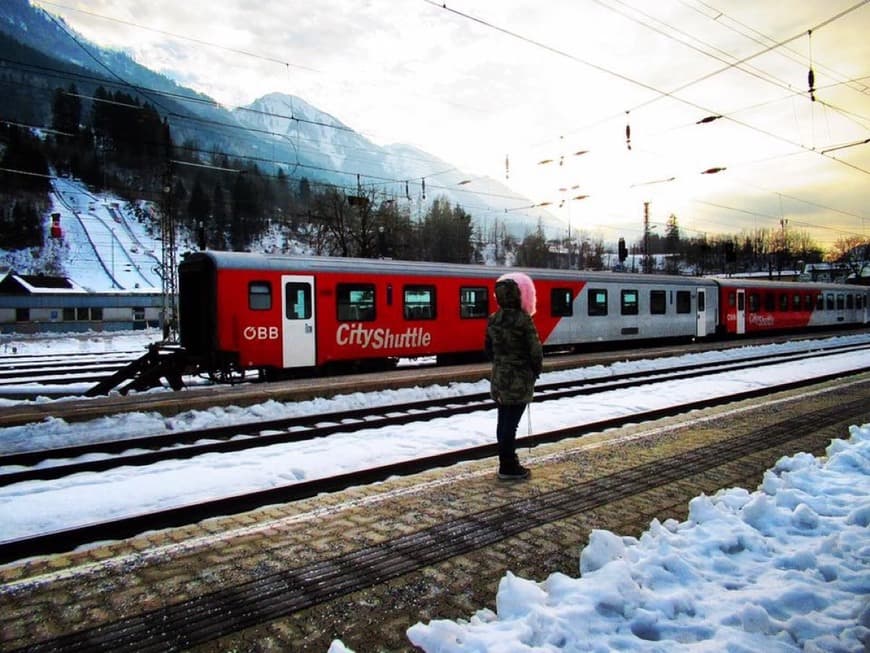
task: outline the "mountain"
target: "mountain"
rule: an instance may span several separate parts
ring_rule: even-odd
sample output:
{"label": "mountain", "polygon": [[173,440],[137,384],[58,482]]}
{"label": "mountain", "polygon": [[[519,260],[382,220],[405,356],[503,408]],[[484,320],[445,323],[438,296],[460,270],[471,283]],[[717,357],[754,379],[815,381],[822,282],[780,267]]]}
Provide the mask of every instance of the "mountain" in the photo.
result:
{"label": "mountain", "polygon": [[[261,169],[274,173],[279,166],[292,178],[304,178],[347,188],[375,188],[393,197],[411,202],[415,211],[425,212],[425,205],[441,195],[464,208],[487,232],[497,223],[519,238],[537,228],[539,217],[506,210],[533,204],[494,179],[475,178],[472,189],[458,184],[471,176],[450,163],[409,145],[397,144],[380,147],[326,112],[295,96],[271,93],[244,107],[228,110],[209,98],[141,65],[124,53],[104,49],[77,34],[60,18],[30,4],[28,0],[3,0],[0,7],[0,63],[28,78],[40,77],[39,85],[53,89],[75,83],[82,95],[91,95],[98,86],[129,93],[152,105],[161,115],[168,116],[175,143],[196,143],[204,154],[216,150],[240,158],[251,158]],[[17,103],[35,115],[2,117],[35,122],[50,123],[51,92],[36,96],[31,90],[28,98]],[[542,224],[546,232],[558,233],[563,229],[561,222],[545,213]]]}
{"label": "mountain", "polygon": [[[470,176],[449,163],[418,148],[405,144],[377,145],[334,117],[296,96],[272,93],[232,112],[239,123],[259,132],[265,132],[277,159],[289,162],[291,176],[303,175],[345,187],[356,185],[358,174],[361,185],[372,184],[394,198],[425,203],[439,196],[446,196],[452,204],[458,204],[475,217],[483,228],[490,229],[495,218],[519,238],[537,227],[537,217],[531,219],[520,213],[505,213],[505,207],[528,206],[531,202],[495,180],[475,177],[473,191],[466,191],[459,184]],[[558,230],[562,224],[553,218],[543,227]]]}

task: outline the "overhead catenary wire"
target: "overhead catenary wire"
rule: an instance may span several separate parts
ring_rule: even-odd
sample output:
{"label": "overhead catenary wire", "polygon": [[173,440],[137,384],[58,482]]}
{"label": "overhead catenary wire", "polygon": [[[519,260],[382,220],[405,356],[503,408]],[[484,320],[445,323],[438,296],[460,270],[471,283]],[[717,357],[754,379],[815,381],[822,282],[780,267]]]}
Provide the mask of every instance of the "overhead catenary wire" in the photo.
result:
{"label": "overhead catenary wire", "polygon": [[[424,0],[424,2],[509,36],[599,71],[605,72],[617,78],[656,93],[656,97],[635,106],[625,112],[626,117],[634,110],[647,106],[653,102],[667,97],[709,113],[716,113],[741,126],[826,158],[864,174],[870,174],[870,171],[856,164],[838,158],[830,154],[831,150],[820,150],[739,119],[709,110],[701,105],[681,98],[676,95],[680,91],[723,72],[739,66],[755,58],[802,37],[806,32],[800,32],[786,39],[780,40],[710,73],[684,84],[673,90],[663,90],[592,62],[481,18],[464,12],[449,8],[446,4],[438,5],[432,0]],[[828,25],[867,4],[868,0],[863,0],[816,24],[812,29],[818,30]],[[626,120],[626,147],[631,150],[631,137],[630,124]],[[720,166],[712,170],[722,170]]]}
{"label": "overhead catenary wire", "polygon": [[[385,184],[392,183],[392,180],[387,180],[378,183],[383,183]],[[506,177],[507,175],[507,164],[506,167]],[[250,53],[243,53],[246,54],[250,55]],[[299,132],[297,132],[297,137],[299,134]],[[284,65],[287,62],[283,62]],[[344,171],[339,171],[342,172],[346,172]],[[311,142],[315,142],[317,141],[313,141]],[[470,191],[468,192],[472,192],[474,191]],[[232,156],[237,156],[235,155],[234,155]],[[348,174],[353,174],[351,173],[350,173]],[[265,56],[264,59],[266,58]]]}
{"label": "overhead catenary wire", "polygon": [[[680,4],[710,19],[710,16],[695,6],[695,4],[717,14],[712,19],[727,29],[760,45],[771,42],[775,42],[774,38],[733,17],[729,14],[701,0],[677,0]],[[854,79],[849,79],[841,73],[817,61],[815,66],[841,83],[846,84],[854,91],[870,96],[870,84],[859,84],[862,78]],[[803,63],[804,59],[803,55],[786,44],[778,49],[782,54],[794,62]]]}
{"label": "overhead catenary wire", "polygon": [[[726,66],[687,83],[671,91],[667,91],[567,52],[470,14],[447,7],[445,3],[439,4],[431,0],[422,0],[424,2],[539,48],[609,75],[654,93],[655,97],[631,108],[626,113],[637,110],[666,97],[695,108],[706,114],[719,113],[695,102],[676,96],[678,92],[746,62],[802,37],[805,31],[771,45]],[[743,127],[767,136],[827,157],[832,160],[866,174],[870,175],[870,171],[832,156],[817,152],[813,147],[804,145],[770,131],[732,117],[725,116],[730,120]],[[840,12],[811,28],[817,30],[832,23],[867,4],[870,0],[862,1]],[[626,130],[627,145],[630,150],[630,130]]]}
{"label": "overhead catenary wire", "polygon": [[[284,65],[289,65],[288,62],[283,61],[262,55],[258,55],[254,53],[239,50],[238,52],[245,55],[250,56],[256,56],[265,60],[276,61],[280,61]],[[136,23],[133,23],[129,21],[118,21],[128,24],[145,29],[152,29],[143,26]],[[99,15],[92,12],[83,12],[102,18],[110,20],[119,20],[112,18],[111,19],[104,16]],[[848,9],[843,12],[837,16],[835,16],[827,21],[827,23],[846,13],[852,9]],[[53,4],[56,6],[64,7],[65,6],[58,3],[47,3],[49,4]],[[217,44],[210,43],[202,41],[205,43],[217,47]],[[231,48],[225,48],[231,51],[234,50]],[[161,30],[155,30],[153,31],[161,32]],[[196,39],[189,39],[195,41],[196,43]],[[820,25],[826,24],[825,22]],[[434,4],[433,2],[429,4]],[[173,36],[178,36],[177,34]]]}

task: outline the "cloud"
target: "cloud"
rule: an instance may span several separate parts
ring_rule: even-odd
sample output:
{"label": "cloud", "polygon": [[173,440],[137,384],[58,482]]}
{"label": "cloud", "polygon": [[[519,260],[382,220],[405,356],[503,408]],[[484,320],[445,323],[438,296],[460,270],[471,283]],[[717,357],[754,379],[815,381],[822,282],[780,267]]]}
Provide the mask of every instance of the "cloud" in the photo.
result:
{"label": "cloud", "polygon": [[[571,173],[591,196],[583,211],[595,210],[591,225],[608,230],[618,215],[638,214],[645,196],[664,214],[684,212],[706,230],[752,226],[769,216],[798,214],[824,245],[846,233],[863,232],[870,199],[870,145],[821,155],[823,148],[866,138],[870,129],[870,100],[865,63],[870,60],[870,6],[836,17],[854,5],[850,0],[790,4],[786,12],[779,1],[651,4],[636,2],[541,3],[530,0],[448,2],[451,11],[423,0],[252,4],[238,0],[207,2],[83,0],[46,6],[98,44],[127,48],[138,60],[233,107],[274,91],[297,94],[377,142],[410,142],[465,170],[504,180],[504,156],[510,156],[511,185],[539,202],[565,184],[565,173],[544,174],[536,161],[581,149],[591,152]],[[668,188],[631,189],[636,183],[677,176]],[[811,62],[815,72],[817,103],[808,98],[807,73]],[[712,166],[728,167],[719,179],[699,172]],[[712,124],[694,124],[710,113],[726,117]],[[632,149],[629,156],[624,131],[631,124]],[[708,204],[739,208],[727,212]]]}

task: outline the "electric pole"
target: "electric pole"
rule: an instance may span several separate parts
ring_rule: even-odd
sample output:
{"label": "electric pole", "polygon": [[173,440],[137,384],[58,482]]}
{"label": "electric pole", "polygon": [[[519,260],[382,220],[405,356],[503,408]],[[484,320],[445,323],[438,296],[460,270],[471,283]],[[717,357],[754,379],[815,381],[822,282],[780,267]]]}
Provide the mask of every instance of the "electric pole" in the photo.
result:
{"label": "electric pole", "polygon": [[176,258],[176,233],[174,217],[171,148],[171,139],[168,126],[164,122],[165,169],[162,186],[161,209],[161,223],[162,251],[161,266],[163,305],[163,334],[164,342],[173,343],[178,342],[177,298],[178,292]]}
{"label": "electric pole", "polygon": [[644,241],[644,273],[649,274],[652,272],[652,259],[650,251],[650,235],[649,212],[649,201],[644,202],[644,223],[643,227]]}

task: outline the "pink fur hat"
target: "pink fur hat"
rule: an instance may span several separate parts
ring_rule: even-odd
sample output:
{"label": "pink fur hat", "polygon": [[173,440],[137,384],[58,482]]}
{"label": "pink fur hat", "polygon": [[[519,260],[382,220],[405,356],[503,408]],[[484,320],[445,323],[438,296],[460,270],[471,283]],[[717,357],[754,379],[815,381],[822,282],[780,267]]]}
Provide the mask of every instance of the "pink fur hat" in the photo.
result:
{"label": "pink fur hat", "polygon": [[536,292],[534,284],[531,278],[523,272],[511,272],[503,275],[496,282],[508,279],[513,280],[517,285],[520,291],[522,309],[532,317],[536,311]]}

